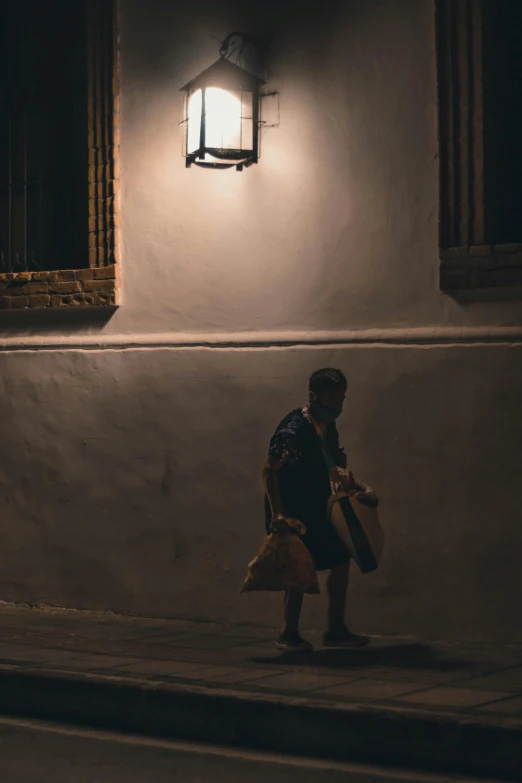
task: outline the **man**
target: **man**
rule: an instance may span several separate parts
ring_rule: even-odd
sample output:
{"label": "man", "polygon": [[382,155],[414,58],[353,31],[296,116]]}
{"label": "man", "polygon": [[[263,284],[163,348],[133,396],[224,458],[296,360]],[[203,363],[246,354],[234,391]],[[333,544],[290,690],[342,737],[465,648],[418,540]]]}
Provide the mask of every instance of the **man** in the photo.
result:
{"label": "man", "polygon": [[[344,618],[349,575],[350,555],[329,521],[327,513],[328,499],[331,493],[330,476],[321,446],[322,437],[336,465],[346,469],[346,456],[339,444],[339,437],[335,422],[342,412],[347,388],[346,378],[340,370],[326,367],[313,373],[309,381],[309,404],[307,408],[294,410],[282,420],[270,442],[269,455],[263,471],[265,490],[266,529],[281,529],[288,517],[300,520],[307,528],[303,540],[310,552],[317,570],[330,570],[327,582],[328,602],[327,630],[323,639],[325,646],[346,647],[359,647],[368,643],[368,637],[358,636],[347,629]],[[296,590],[286,590],[284,600],[284,624],[276,646],[285,651],[303,652],[312,651],[312,646],[299,635],[299,622],[304,593]]]}

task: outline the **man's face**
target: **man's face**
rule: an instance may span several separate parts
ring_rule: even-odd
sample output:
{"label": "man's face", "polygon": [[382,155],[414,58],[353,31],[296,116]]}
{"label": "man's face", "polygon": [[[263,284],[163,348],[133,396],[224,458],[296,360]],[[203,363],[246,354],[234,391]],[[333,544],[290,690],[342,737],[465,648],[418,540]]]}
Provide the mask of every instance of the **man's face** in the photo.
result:
{"label": "man's face", "polygon": [[341,415],[345,398],[345,391],[341,390],[325,390],[316,397],[312,392],[310,402],[310,409],[313,417],[318,421],[326,423],[333,423]]}
{"label": "man's face", "polygon": [[327,409],[342,411],[346,395],[345,390],[324,390],[318,397],[318,402]]}

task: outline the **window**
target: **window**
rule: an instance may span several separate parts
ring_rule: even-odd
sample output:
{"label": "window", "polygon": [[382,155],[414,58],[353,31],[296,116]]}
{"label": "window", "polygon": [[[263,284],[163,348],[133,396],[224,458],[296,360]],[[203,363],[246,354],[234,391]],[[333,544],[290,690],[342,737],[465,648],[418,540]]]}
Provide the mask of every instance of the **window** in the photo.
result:
{"label": "window", "polygon": [[110,0],[8,0],[0,9],[0,308],[14,308],[113,305],[116,301],[116,246],[115,235],[117,183],[117,75],[114,39],[114,10]]}
{"label": "window", "polygon": [[440,208],[441,288],[445,290],[522,286],[522,139],[520,132],[522,117],[522,48],[519,43],[522,36],[522,3],[517,0],[437,0],[437,35],[441,203]]}

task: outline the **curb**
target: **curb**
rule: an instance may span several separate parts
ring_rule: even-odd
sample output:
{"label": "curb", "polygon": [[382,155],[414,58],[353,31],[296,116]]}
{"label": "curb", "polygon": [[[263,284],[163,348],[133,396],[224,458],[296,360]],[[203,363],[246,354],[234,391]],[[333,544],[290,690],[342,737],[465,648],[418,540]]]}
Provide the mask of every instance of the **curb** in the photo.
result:
{"label": "curb", "polygon": [[0,668],[0,714],[70,723],[82,726],[233,746],[311,757],[414,769],[522,782],[522,721],[506,718],[461,716],[454,713],[353,703],[339,703],[317,699],[231,690],[179,683],[154,682],[120,677],[33,669]]}

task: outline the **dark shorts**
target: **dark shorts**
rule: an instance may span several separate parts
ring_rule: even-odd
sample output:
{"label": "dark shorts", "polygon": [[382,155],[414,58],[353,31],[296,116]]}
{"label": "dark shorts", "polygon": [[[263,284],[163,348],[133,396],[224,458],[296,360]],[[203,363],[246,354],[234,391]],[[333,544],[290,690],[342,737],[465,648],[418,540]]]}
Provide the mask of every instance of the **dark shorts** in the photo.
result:
{"label": "dark shorts", "polygon": [[347,562],[350,558],[350,554],[327,519],[319,525],[310,526],[302,539],[310,552],[315,566],[318,571],[328,570]]}
{"label": "dark shorts", "polygon": [[[311,554],[316,570],[321,571],[327,570],[340,565],[346,562],[350,559],[350,555],[347,549],[331,525],[328,519],[324,519],[319,523],[309,523],[303,522],[307,528],[307,532],[303,537],[304,542]],[[267,535],[270,531],[270,513],[266,514],[266,525]]]}

